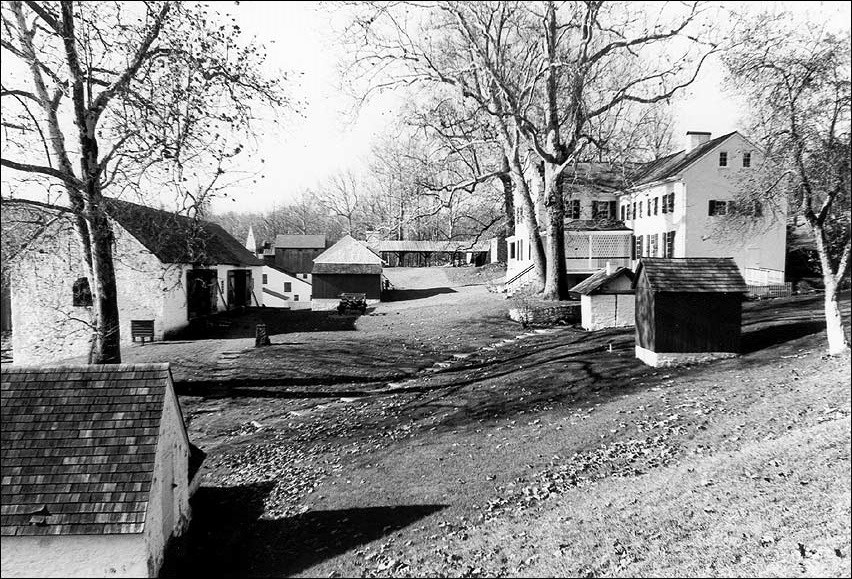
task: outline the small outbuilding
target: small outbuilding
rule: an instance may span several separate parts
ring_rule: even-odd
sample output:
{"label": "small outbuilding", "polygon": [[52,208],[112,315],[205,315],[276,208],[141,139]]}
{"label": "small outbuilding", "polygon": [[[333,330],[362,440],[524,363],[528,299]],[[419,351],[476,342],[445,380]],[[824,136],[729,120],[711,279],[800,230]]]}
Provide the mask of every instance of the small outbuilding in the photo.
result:
{"label": "small outbuilding", "polygon": [[346,235],[326,251],[314,259],[312,274],[312,310],[330,310],[337,307],[343,293],[361,293],[365,295],[368,304],[380,302],[381,297],[383,260],[363,243],[350,236]]}
{"label": "small outbuilding", "polygon": [[584,329],[591,330],[597,330],[608,328],[633,326],[635,317],[635,298],[632,286],[633,274],[630,269],[623,267],[613,267],[608,264],[606,268],[598,271],[572,288],[569,292],[572,296],[581,298],[581,324]]}
{"label": "small outbuilding", "polygon": [[0,568],[3,577],[156,577],[160,571],[167,542],[185,530],[190,518],[189,498],[200,482],[198,475],[204,453],[190,444],[168,364],[123,364],[76,366],[30,367],[7,365],[2,366],[2,426],[0,522],[2,541]]}
{"label": "small outbuilding", "polygon": [[747,286],[733,258],[643,258],[638,264],[633,283],[636,296],[635,316],[636,332],[636,357],[649,365],[656,367],[698,362],[736,356],[740,349],[742,303]]}

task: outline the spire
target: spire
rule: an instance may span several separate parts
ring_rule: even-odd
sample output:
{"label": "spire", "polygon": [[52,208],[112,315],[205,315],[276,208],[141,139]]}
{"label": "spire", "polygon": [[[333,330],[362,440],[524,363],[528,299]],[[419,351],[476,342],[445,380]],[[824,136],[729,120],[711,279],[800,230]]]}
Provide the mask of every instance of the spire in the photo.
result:
{"label": "spire", "polygon": [[254,235],[252,226],[250,225],[248,233],[245,244],[246,248],[253,254],[257,252],[257,247]]}

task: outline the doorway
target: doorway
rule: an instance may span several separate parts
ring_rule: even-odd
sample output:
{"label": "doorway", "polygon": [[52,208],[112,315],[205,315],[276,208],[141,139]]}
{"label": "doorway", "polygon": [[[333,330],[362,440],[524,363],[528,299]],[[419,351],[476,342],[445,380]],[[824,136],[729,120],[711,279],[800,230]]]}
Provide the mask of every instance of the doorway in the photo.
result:
{"label": "doorway", "polygon": [[228,308],[237,308],[250,306],[251,302],[252,283],[251,270],[228,270]]}

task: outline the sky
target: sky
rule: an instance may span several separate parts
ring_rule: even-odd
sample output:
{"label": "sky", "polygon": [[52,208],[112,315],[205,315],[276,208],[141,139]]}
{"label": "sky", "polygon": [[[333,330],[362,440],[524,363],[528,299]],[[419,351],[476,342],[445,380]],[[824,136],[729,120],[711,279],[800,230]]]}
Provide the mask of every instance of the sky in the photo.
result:
{"label": "sky", "polygon": [[[368,160],[372,143],[383,134],[398,112],[399,98],[381,97],[357,114],[353,113],[351,100],[339,90],[338,61],[342,55],[334,31],[335,18],[328,7],[315,2],[241,2],[231,10],[245,30],[267,46],[270,66],[292,71],[288,84],[293,95],[305,95],[299,114],[286,119],[280,128],[263,137],[259,144],[259,154],[265,158],[261,179],[248,190],[241,190],[233,197],[239,201],[220,200],[213,207],[214,211],[240,210],[266,210],[277,204],[285,204],[301,191],[344,169],[363,167]],[[676,140],[688,130],[710,132],[717,135],[739,129],[744,106],[735,96],[724,90],[724,73],[719,59],[710,58],[695,81],[673,104],[676,123]],[[834,21],[848,23],[850,19],[850,2],[765,2],[762,7],[780,7],[791,10],[805,23]]]}
{"label": "sky", "polygon": [[[275,76],[288,71],[283,85],[297,104],[294,110],[287,110],[277,125],[261,119],[255,126],[256,141],[238,168],[257,173],[256,180],[239,183],[228,197],[214,200],[213,211],[266,211],[277,205],[290,203],[301,192],[346,169],[362,169],[368,164],[372,145],[386,133],[399,114],[402,99],[397,95],[382,95],[356,110],[352,98],[341,90],[340,62],[345,55],[336,37],[344,19],[331,3],[308,2],[231,1],[215,3],[215,8],[236,18],[246,35],[265,45],[268,55],[265,73]],[[710,132],[717,135],[738,129],[745,105],[724,91],[724,75],[720,62],[711,58],[705,64],[696,81],[673,102],[677,140],[689,130]],[[779,6],[794,12],[805,25],[824,24],[849,27],[850,2],[766,2],[751,4],[766,7]],[[731,1],[730,6],[742,6]]]}

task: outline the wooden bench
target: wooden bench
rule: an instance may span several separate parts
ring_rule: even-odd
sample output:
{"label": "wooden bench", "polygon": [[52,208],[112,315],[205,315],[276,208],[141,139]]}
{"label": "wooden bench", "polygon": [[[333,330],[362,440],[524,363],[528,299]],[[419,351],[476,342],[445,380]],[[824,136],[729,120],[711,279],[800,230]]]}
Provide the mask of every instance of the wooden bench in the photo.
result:
{"label": "wooden bench", "polygon": [[131,338],[134,343],[138,337],[144,344],[146,338],[150,341],[154,341],[154,320],[131,320]]}

